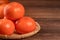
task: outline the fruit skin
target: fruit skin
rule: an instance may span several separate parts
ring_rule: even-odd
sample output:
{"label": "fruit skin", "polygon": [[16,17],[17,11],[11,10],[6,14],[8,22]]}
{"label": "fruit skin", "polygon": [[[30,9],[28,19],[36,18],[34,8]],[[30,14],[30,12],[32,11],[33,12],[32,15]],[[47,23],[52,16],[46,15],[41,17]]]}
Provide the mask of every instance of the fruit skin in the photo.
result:
{"label": "fruit skin", "polygon": [[0,5],[5,4],[6,4],[10,1],[6,0],[0,0]]}
{"label": "fruit skin", "polygon": [[22,33],[23,34],[28,33],[34,31],[36,27],[36,23],[35,22],[32,18],[28,17],[22,17],[22,18],[16,21],[15,26],[16,24],[15,30],[16,28],[17,33]]}
{"label": "fruit skin", "polygon": [[0,19],[0,34],[6,35],[10,35],[14,33],[15,27],[14,23],[10,20],[6,19]]}
{"label": "fruit skin", "polygon": [[15,20],[19,19],[24,16],[25,11],[23,5],[17,2],[13,2],[9,3],[6,7],[6,18],[7,18],[11,20]]}
{"label": "fruit skin", "polygon": [[5,4],[1,5],[0,6],[0,19],[3,18],[4,18],[4,7],[7,5]]}

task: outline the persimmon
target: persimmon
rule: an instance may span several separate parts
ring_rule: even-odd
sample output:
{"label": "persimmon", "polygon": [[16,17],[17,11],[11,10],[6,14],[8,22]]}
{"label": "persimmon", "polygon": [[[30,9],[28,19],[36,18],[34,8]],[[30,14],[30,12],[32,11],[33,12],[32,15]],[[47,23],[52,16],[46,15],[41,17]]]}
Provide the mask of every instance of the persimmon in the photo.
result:
{"label": "persimmon", "polygon": [[11,20],[15,20],[19,19],[24,16],[25,11],[23,5],[20,3],[16,2],[13,2],[9,3],[6,7],[5,14],[6,12],[6,18]]}
{"label": "persimmon", "polygon": [[34,20],[30,17],[22,17],[22,18],[16,21],[15,26],[16,24],[15,30],[16,28],[17,33],[22,33],[22,34],[31,32],[35,30],[36,26],[36,24]]}
{"label": "persimmon", "polygon": [[7,35],[13,34],[15,30],[15,26],[13,22],[11,20],[7,19],[0,19],[0,34]]}

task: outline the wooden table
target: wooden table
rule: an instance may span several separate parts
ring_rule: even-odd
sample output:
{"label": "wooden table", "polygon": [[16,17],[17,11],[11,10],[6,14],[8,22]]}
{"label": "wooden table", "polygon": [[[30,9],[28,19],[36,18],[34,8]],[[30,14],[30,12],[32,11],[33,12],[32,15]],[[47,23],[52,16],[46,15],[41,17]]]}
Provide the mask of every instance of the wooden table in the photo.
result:
{"label": "wooden table", "polygon": [[60,40],[60,34],[58,33],[39,33],[33,36],[28,38],[22,39],[20,40]]}

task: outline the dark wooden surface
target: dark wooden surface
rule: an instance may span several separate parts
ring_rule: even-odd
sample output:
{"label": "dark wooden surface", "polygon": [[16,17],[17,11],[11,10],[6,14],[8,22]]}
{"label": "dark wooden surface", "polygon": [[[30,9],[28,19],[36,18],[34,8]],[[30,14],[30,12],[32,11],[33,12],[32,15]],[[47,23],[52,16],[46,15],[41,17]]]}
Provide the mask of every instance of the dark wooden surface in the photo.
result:
{"label": "dark wooden surface", "polygon": [[26,11],[26,13],[24,13],[28,16],[36,18],[60,18],[60,8],[50,8],[38,7],[25,7]]}
{"label": "dark wooden surface", "polygon": [[60,0],[9,0],[12,1],[16,1],[21,3],[25,6],[32,7],[60,7]]}
{"label": "dark wooden surface", "polygon": [[38,19],[34,19],[40,24],[41,28],[41,32],[46,33],[46,32],[51,33],[60,33],[60,19],[45,19],[47,18],[43,19],[39,18]]}
{"label": "dark wooden surface", "polygon": [[60,40],[60,34],[56,33],[39,33],[33,36],[28,38],[22,39],[20,40]]}

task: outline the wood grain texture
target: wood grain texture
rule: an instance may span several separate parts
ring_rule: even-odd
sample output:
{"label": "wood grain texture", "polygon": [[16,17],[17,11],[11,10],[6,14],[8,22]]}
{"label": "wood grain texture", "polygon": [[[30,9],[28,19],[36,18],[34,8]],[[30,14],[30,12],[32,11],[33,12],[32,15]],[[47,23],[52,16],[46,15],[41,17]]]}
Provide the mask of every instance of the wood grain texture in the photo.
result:
{"label": "wood grain texture", "polygon": [[22,39],[20,40],[60,40],[60,34],[58,33],[39,33],[33,36],[28,38]]}
{"label": "wood grain texture", "polygon": [[35,20],[40,24],[41,28],[41,32],[46,33],[60,33],[60,19],[49,19],[51,18],[47,19],[43,19],[39,18],[41,19],[38,18],[36,19]]}
{"label": "wood grain texture", "polygon": [[60,1],[58,0],[11,0],[9,1],[14,1],[22,3],[24,6],[33,7],[60,7]]}
{"label": "wood grain texture", "polygon": [[26,14],[25,12],[26,16],[29,16],[35,18],[60,18],[60,8],[46,8],[34,7],[26,7]]}

